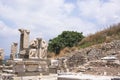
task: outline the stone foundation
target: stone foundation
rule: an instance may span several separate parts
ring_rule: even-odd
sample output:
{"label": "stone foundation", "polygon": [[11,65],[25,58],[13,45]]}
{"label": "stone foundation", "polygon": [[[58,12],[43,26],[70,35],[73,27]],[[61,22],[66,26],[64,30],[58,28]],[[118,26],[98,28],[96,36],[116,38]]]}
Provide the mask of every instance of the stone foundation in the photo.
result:
{"label": "stone foundation", "polygon": [[44,61],[40,60],[42,61],[37,60],[39,61],[31,60],[26,60],[24,61],[14,61],[10,63],[12,63],[14,67],[13,68],[14,73],[18,75],[19,76],[34,76],[32,75],[37,76],[41,74],[46,75],[50,74],[49,73],[49,71],[48,66],[46,61]]}

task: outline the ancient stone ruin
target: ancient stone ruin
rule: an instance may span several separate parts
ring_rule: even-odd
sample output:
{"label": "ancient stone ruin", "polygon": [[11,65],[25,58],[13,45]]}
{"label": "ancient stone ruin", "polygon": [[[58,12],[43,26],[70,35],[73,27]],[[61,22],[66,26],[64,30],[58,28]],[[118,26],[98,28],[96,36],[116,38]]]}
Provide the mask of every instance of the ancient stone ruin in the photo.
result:
{"label": "ancient stone ruin", "polygon": [[[0,80],[99,80],[120,80],[120,71],[120,40],[117,40],[109,43],[105,43],[98,45],[97,45],[83,49],[77,50],[73,52],[71,50],[70,55],[53,59],[48,59],[47,56],[47,49],[48,45],[46,42],[46,41],[39,37],[35,39],[31,40],[29,40],[30,32],[29,30],[23,29],[19,29],[20,33],[20,43],[13,42],[11,46],[11,48],[10,59],[6,61],[6,64],[3,64],[4,56],[4,51],[1,47],[0,50]],[[117,79],[116,77],[114,78],[113,76],[117,76]],[[53,76],[50,75],[52,74]],[[19,50],[18,48],[19,46]]]}
{"label": "ancient stone ruin", "polygon": [[[19,48],[18,60],[16,64],[16,60],[14,60],[12,61],[14,66],[14,72],[18,74],[19,75],[23,75],[24,72],[24,75],[39,75],[41,73],[45,74],[43,73],[48,72],[47,56],[47,43],[41,38],[37,38],[31,41],[30,43],[29,38],[30,31],[28,30],[23,29],[19,29],[20,33],[21,33],[20,36],[20,50]],[[17,44],[14,43],[14,47],[15,48],[10,50],[15,50],[14,52],[12,51],[10,52],[13,54],[17,53],[15,51],[17,51],[16,48],[17,50]],[[19,70],[19,69],[21,66],[22,70]],[[11,47],[12,49],[13,47],[13,46]],[[15,56],[14,54],[13,56]]]}
{"label": "ancient stone ruin", "polygon": [[37,38],[33,40],[30,42],[29,41],[29,37],[30,31],[28,30],[23,29],[19,29],[20,33],[21,33],[20,36],[20,46],[19,57],[22,58],[28,59],[32,58],[36,59],[34,58],[39,59],[47,59],[47,43],[41,38]]}
{"label": "ancient stone ruin", "polygon": [[[18,48],[18,43],[13,42],[11,46],[11,51],[10,58],[11,59],[7,60],[7,66],[2,66],[5,68],[1,68],[4,70],[1,70],[5,73],[11,73],[18,76],[37,76],[41,74],[49,74],[47,55],[47,43],[41,38],[37,38],[31,41],[29,41],[29,37],[30,31],[25,29],[19,29],[20,33],[20,44],[19,51],[17,50]],[[3,59],[4,61],[4,50],[2,49],[0,49],[0,59],[1,63]]]}

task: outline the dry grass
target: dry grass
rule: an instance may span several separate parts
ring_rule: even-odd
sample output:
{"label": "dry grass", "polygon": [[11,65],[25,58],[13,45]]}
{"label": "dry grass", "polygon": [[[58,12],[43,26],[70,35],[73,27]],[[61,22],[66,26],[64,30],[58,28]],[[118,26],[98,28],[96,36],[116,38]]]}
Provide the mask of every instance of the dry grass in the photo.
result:
{"label": "dry grass", "polygon": [[55,53],[51,52],[48,52],[47,57],[50,58],[55,58]]}
{"label": "dry grass", "polygon": [[99,44],[105,42],[111,42],[113,40],[120,39],[120,24],[111,26],[110,27],[103,30],[95,33],[96,34],[91,34],[86,37],[81,41],[79,45],[81,47],[79,48],[84,48],[92,45]]}
{"label": "dry grass", "polygon": [[58,54],[59,57],[68,56],[70,52],[74,51],[78,49],[78,47],[73,47],[71,48],[67,47],[61,50],[59,56]]}
{"label": "dry grass", "polygon": [[68,56],[70,52],[77,50],[78,50],[78,47],[70,47],[72,48],[68,47],[66,47],[60,51],[60,54],[56,55],[54,55],[56,54],[52,52],[51,54],[49,51],[48,56],[48,58],[54,58],[61,57]]}

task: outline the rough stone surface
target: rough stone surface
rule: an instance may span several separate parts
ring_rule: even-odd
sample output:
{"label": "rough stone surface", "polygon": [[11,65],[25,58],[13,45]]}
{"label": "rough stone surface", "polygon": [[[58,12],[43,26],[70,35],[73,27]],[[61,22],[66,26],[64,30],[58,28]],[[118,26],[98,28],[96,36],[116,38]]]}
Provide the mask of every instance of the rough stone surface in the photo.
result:
{"label": "rough stone surface", "polygon": [[[62,64],[59,67],[62,72],[63,69],[64,73],[66,69],[65,68],[69,69],[69,71],[76,72],[81,72],[86,74],[101,75],[103,76],[104,75],[117,76],[115,75],[119,76],[120,74],[120,69],[119,71],[120,67],[120,40],[117,40],[113,41],[109,43],[101,43],[103,44],[93,45],[93,46],[78,50],[71,52],[71,55],[68,57],[62,60],[61,61]],[[115,57],[115,60],[103,60],[101,59],[105,57],[111,57],[111,58]],[[67,60],[64,65],[64,60],[67,59]]]}
{"label": "rough stone surface", "polygon": [[0,48],[0,61],[3,60],[4,60],[4,49]]}
{"label": "rough stone surface", "polygon": [[120,40],[116,40],[114,41],[113,41],[109,43],[105,43],[97,45],[92,46],[84,49],[79,50],[75,52],[71,52],[72,55],[73,53],[73,55],[69,57],[68,61],[68,65],[72,67],[78,66],[83,64],[89,61],[96,60],[98,60],[102,58],[103,57],[111,55],[116,55],[120,61]]}

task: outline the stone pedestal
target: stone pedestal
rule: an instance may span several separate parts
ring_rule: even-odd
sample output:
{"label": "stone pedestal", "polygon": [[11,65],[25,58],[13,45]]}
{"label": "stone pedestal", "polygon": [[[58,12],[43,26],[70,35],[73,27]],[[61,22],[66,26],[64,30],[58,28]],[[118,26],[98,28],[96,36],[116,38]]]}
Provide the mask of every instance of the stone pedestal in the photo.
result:
{"label": "stone pedestal", "polygon": [[49,74],[48,65],[46,61],[38,60],[26,60],[22,61],[14,61],[12,62],[14,67],[13,68],[14,73],[19,76],[39,76],[40,74],[40,73],[44,75],[45,75]]}

